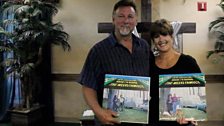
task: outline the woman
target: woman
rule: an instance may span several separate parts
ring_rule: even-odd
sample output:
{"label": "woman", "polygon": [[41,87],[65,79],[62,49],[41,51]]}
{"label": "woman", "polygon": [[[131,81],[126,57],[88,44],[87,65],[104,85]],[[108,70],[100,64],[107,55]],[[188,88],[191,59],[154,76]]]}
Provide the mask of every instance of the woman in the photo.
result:
{"label": "woman", "polygon": [[155,22],[152,26],[151,33],[151,37],[156,49],[157,49],[159,54],[155,58],[155,64],[157,73],[162,74],[171,74],[190,73],[200,73],[201,71],[196,61],[192,56],[177,52],[173,47],[174,40],[173,35],[173,29],[169,22],[167,20],[163,19],[155,21]]}
{"label": "woman", "polygon": [[167,111],[171,116],[172,114],[172,109],[173,111],[172,106],[172,94],[168,94],[167,101],[166,100],[167,107]]}
{"label": "woman", "polygon": [[[152,70],[152,78],[154,77],[153,82],[154,80],[156,84],[152,85],[152,90],[158,90],[159,87],[157,86],[159,81],[158,80],[158,76],[162,74],[173,74],[194,73],[201,73],[201,71],[196,61],[192,56],[181,53],[176,51],[173,46],[174,41],[173,34],[173,30],[172,26],[168,20],[164,19],[163,19],[155,21],[152,25],[151,30],[151,38],[154,45],[154,46],[158,52],[158,54],[156,55],[152,64],[154,66]],[[182,119],[181,119],[176,122],[159,121],[159,125],[162,126],[177,126],[180,124],[185,124],[188,126],[193,124]],[[152,99],[152,102],[159,102],[158,96],[154,96],[154,99]],[[152,103],[149,105],[154,104]],[[159,92],[155,93],[158,94],[158,93]]]}

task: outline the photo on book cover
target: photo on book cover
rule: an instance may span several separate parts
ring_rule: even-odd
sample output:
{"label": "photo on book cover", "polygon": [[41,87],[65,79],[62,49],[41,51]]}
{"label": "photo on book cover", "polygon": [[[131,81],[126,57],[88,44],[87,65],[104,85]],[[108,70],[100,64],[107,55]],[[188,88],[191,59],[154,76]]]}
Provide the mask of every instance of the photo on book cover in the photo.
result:
{"label": "photo on book cover", "polygon": [[118,113],[118,117],[117,117],[120,122],[137,123],[147,124],[148,122],[148,118],[150,94],[149,90],[150,88],[150,77],[135,76],[117,75],[110,74],[106,74],[105,77],[104,88],[103,103],[103,107],[109,109],[110,109]]}
{"label": "photo on book cover", "polygon": [[205,77],[203,73],[193,73],[191,74],[174,74],[160,75],[159,78],[159,119],[165,121],[176,121],[176,119],[180,118],[184,118],[189,121],[194,120],[199,121],[203,121],[207,120],[207,113],[206,109],[207,107],[206,100]]}

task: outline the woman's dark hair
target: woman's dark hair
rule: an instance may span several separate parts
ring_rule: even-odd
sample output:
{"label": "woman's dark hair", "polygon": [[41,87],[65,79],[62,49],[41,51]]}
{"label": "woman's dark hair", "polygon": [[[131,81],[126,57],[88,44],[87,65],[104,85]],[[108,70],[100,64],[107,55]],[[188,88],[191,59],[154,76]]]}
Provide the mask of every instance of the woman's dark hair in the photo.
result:
{"label": "woman's dark hair", "polygon": [[169,21],[168,21],[165,19],[159,19],[161,20],[157,20],[151,24],[151,39],[159,37],[159,35],[168,35],[172,36],[173,34],[173,30],[172,26]]}
{"label": "woman's dark hair", "polygon": [[116,10],[120,7],[124,7],[129,6],[133,7],[133,8],[135,11],[137,15],[137,9],[136,4],[132,1],[134,0],[121,0],[117,2],[114,6],[113,11],[113,15],[114,15]]}

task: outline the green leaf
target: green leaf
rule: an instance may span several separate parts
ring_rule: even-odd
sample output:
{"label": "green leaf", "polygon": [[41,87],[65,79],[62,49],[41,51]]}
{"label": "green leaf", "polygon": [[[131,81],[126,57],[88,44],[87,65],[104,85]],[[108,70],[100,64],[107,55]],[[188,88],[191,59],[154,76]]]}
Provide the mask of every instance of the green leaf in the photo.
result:
{"label": "green leaf", "polygon": [[206,56],[207,59],[216,52],[214,51],[208,51],[207,54],[207,58]]}

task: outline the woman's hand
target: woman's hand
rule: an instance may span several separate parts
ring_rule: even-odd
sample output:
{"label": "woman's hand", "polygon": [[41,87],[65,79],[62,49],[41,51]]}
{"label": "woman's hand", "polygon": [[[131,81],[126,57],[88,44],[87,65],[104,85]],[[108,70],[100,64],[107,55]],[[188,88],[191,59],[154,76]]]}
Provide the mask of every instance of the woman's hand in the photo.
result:
{"label": "woman's hand", "polygon": [[187,119],[183,118],[179,118],[178,120],[177,118],[177,122],[182,125],[183,124],[188,124],[190,122],[192,124],[194,125],[192,126],[197,126],[198,125],[197,120],[196,122],[193,118]]}

